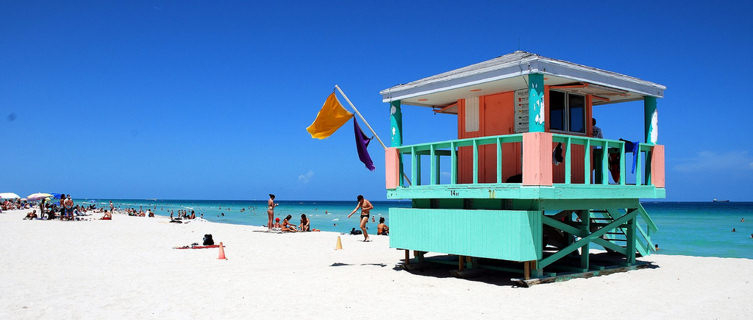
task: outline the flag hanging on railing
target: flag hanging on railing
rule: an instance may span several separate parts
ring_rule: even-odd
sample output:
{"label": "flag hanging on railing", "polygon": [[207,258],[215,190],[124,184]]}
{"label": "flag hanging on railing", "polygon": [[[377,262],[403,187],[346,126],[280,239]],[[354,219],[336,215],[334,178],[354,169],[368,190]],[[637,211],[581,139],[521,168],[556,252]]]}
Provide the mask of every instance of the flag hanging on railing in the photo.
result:
{"label": "flag hanging on railing", "polygon": [[352,113],[348,111],[341,105],[333,92],[333,93],[329,95],[324,104],[318,113],[316,118],[312,124],[306,129],[314,139],[324,139],[330,136],[350,119],[354,116]]}
{"label": "flag hanging on railing", "polygon": [[367,150],[368,145],[372,138],[370,138],[362,132],[355,118],[353,119],[354,125],[356,146],[360,161],[371,171],[375,170],[373,163]]}

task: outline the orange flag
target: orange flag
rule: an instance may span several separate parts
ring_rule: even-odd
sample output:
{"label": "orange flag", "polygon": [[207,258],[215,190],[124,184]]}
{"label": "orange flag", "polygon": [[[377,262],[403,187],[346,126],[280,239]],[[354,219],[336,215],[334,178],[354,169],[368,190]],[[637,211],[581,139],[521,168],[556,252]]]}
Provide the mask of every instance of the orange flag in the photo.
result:
{"label": "orange flag", "polygon": [[353,117],[353,114],[348,111],[338,102],[334,92],[329,95],[314,121],[306,130],[311,134],[312,138],[321,139],[325,139],[331,135],[344,124]]}

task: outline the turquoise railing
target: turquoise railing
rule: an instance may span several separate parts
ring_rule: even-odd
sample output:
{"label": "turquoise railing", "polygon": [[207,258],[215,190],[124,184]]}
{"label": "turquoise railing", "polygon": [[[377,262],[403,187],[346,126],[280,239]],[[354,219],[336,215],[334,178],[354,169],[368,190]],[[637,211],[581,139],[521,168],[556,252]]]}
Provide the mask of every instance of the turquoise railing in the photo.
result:
{"label": "turquoise railing", "polygon": [[[461,147],[472,147],[473,163],[472,184],[479,184],[479,146],[494,145],[496,149],[496,184],[503,184],[502,170],[504,163],[502,150],[503,144],[520,143],[522,151],[523,134],[511,134],[507,135],[481,137],[401,146],[396,148],[402,162],[405,155],[410,155],[410,174],[406,175],[401,165],[401,186],[414,185],[427,185],[421,181],[421,156],[429,156],[430,170],[428,185],[451,184],[458,184],[458,167],[457,150]],[[615,184],[626,185],[626,160],[631,157],[625,156],[625,142],[621,141],[560,134],[552,134],[553,143],[562,143],[564,151],[564,184],[572,184],[572,146],[579,145],[584,147],[583,161],[584,165],[584,184],[591,184],[591,153],[594,148],[606,149],[612,152],[616,150],[622,154],[620,165],[620,179]],[[653,145],[641,143],[639,147],[639,155],[636,161],[635,180],[635,185],[651,185],[650,176],[650,162]],[[450,183],[441,183],[440,178],[440,157],[450,157]],[[608,184],[609,178],[609,163],[608,152],[601,152],[602,173],[600,184]],[[411,183],[407,183],[403,177],[409,177]],[[515,168],[522,173],[522,167]]]}
{"label": "turquoise railing", "polygon": [[[615,183],[621,185],[626,185],[626,162],[627,158],[624,141],[558,134],[553,134],[552,139],[553,143],[562,143],[565,151],[563,165],[565,166],[564,183],[570,185],[572,178],[572,155],[571,150],[573,145],[580,145],[584,147],[584,155],[583,159],[584,169],[584,184],[590,184],[592,170],[591,165],[591,156],[592,148],[599,148],[609,152],[601,152],[601,159],[597,160],[601,162],[602,171],[600,184],[608,184],[609,178],[609,154],[615,150],[621,154],[620,165],[620,179]],[[651,185],[650,176],[650,162],[653,145],[649,144],[639,143],[635,172],[635,185]],[[644,153],[647,160],[645,163],[645,170],[643,165]],[[641,177],[645,174],[645,180]]]}
{"label": "turquoise railing", "polygon": [[403,146],[397,148],[402,160],[405,154],[410,154],[410,166],[411,170],[410,179],[413,185],[422,185],[421,180],[421,172],[420,157],[427,154],[430,158],[430,185],[440,184],[439,156],[449,156],[451,165],[450,180],[449,184],[457,184],[458,169],[457,152],[458,148],[463,147],[472,147],[473,161],[473,184],[478,184],[478,175],[479,167],[478,154],[479,146],[486,145],[496,145],[497,155],[497,183],[502,183],[502,145],[506,143],[522,143],[522,134],[515,134],[511,135],[491,136],[485,137],[471,138]]}

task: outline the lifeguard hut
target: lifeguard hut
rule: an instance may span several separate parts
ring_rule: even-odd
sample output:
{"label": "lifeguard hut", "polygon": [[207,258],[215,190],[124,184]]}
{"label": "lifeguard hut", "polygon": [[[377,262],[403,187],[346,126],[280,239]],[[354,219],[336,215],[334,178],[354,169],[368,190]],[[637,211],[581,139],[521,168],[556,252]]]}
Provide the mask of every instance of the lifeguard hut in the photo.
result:
{"label": "lifeguard hut", "polygon": [[[527,285],[576,277],[586,277],[637,268],[636,255],[648,255],[655,249],[650,237],[658,229],[638,199],[665,198],[664,146],[657,144],[657,98],[663,97],[665,86],[617,73],[521,51],[517,51],[497,58],[386,89],[380,92],[384,102],[390,103],[391,143],[385,157],[387,198],[392,199],[411,199],[412,208],[390,208],[390,247],[405,250],[405,264],[427,261],[457,264],[459,273],[476,268],[488,268],[521,273],[520,281]],[[643,100],[645,136],[638,141],[613,140],[594,137],[593,107],[637,100]],[[433,112],[457,115],[457,140],[403,145],[401,108],[406,105],[424,107]],[[618,263],[595,263],[588,251],[593,243],[618,256]],[[446,254],[429,258],[427,252]]]}

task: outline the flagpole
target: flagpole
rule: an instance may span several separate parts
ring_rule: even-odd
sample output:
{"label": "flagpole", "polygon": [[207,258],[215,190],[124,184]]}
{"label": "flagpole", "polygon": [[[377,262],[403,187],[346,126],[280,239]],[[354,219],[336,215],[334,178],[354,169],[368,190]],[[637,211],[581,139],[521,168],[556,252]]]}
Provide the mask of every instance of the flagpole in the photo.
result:
{"label": "flagpole", "polygon": [[386,151],[387,147],[386,146],[377,134],[362,115],[341,89],[338,85],[335,85],[335,87],[350,105],[352,108],[358,115],[374,135],[381,144]]}
{"label": "flagpole", "polygon": [[[336,84],[335,87],[346,100],[350,105],[352,108],[358,115],[371,131],[377,139],[381,144],[386,151],[387,147],[377,134],[362,115],[354,105],[345,94],[340,87]],[[404,172],[402,172],[402,175],[409,185],[411,185],[411,181],[410,180]]]}

